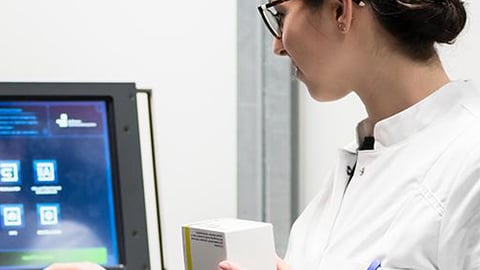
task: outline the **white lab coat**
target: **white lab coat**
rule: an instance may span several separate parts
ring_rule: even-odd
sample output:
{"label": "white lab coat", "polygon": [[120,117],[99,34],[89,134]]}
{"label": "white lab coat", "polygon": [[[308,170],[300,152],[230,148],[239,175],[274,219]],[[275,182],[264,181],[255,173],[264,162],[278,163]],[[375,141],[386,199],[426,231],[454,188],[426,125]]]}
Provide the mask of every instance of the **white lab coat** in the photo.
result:
{"label": "white lab coat", "polygon": [[[444,86],[420,102],[405,110],[376,124],[374,129],[375,149],[357,151],[357,143],[340,150],[337,164],[328,177],[326,186],[309,205],[292,227],[286,259],[294,270],[366,270],[374,259],[381,259],[382,269],[449,270],[464,269],[480,269],[480,92],[469,81],[455,81]],[[357,159],[357,163],[354,175],[347,189],[347,166],[353,166]]]}

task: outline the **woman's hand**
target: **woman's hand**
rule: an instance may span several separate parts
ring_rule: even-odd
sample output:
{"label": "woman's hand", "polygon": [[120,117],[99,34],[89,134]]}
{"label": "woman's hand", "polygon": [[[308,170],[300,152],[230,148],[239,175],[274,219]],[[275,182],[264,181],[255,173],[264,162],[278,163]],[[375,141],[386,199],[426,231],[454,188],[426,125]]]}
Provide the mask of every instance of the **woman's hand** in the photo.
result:
{"label": "woman's hand", "polygon": [[45,270],[105,270],[104,268],[96,264],[90,263],[56,263],[51,265],[44,269]]}
{"label": "woman's hand", "polygon": [[277,258],[277,264],[276,269],[279,270],[292,270],[285,261],[278,257]]}
{"label": "woman's hand", "polygon": [[[220,262],[218,266],[218,270],[245,270],[231,262],[227,261],[222,261],[224,262]],[[277,258],[276,270],[292,270],[287,264],[285,261],[278,257]]]}

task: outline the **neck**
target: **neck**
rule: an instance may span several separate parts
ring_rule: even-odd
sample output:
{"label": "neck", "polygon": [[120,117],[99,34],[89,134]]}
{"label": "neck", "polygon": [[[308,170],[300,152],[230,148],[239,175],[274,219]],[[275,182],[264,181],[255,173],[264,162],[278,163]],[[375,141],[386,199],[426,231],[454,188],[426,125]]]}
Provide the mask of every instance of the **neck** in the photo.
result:
{"label": "neck", "polygon": [[390,56],[388,59],[380,57],[375,63],[370,62],[369,66],[374,68],[368,71],[368,75],[361,79],[361,82],[357,88],[356,92],[366,107],[370,124],[374,126],[377,122],[396,114],[417,103],[450,81],[443,68],[438,57],[427,63],[421,63],[410,60],[400,56]]}

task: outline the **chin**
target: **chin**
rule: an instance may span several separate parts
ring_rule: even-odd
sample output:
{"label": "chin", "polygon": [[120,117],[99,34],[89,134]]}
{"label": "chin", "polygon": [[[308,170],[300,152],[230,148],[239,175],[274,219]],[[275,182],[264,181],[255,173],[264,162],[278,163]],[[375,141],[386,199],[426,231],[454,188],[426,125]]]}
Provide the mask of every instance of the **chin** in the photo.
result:
{"label": "chin", "polygon": [[350,93],[350,91],[346,91],[342,89],[335,87],[327,87],[329,86],[318,87],[312,88],[307,85],[307,88],[311,97],[315,100],[321,102],[326,102],[335,101],[340,99],[344,97]]}
{"label": "chin", "polygon": [[297,72],[297,78],[304,83],[310,95],[314,100],[322,102],[336,101],[348,95],[352,91],[347,88],[344,82],[338,80],[324,79],[327,78],[335,78],[336,76],[332,74],[327,75],[322,78],[316,77],[313,80],[306,76],[301,72]]}

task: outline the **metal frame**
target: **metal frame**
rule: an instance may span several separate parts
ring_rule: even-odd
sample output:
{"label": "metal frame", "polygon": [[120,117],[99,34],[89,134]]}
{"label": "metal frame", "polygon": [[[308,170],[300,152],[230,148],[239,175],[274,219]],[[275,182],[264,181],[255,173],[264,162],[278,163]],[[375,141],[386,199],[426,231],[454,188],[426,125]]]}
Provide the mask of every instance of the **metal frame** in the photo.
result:
{"label": "metal frame", "polygon": [[160,224],[161,216],[159,200],[160,188],[157,183],[156,176],[153,133],[152,127],[151,100],[151,90],[139,90],[136,95],[137,105],[137,111],[139,126],[139,133],[144,190],[144,197],[147,227],[149,254],[150,263],[149,269],[157,270],[166,269],[163,262],[161,228]]}
{"label": "metal frame", "polygon": [[115,184],[119,202],[121,203],[121,209],[117,209],[120,223],[119,246],[120,260],[126,264],[113,269],[149,269],[150,260],[148,243],[147,226],[145,207],[143,177],[141,162],[141,157],[136,95],[137,91],[134,83],[0,83],[0,94],[2,99],[32,99],[67,100],[71,98],[105,99],[112,103],[108,106],[113,121],[112,130],[115,138],[111,138],[112,152],[113,181],[118,180]]}

